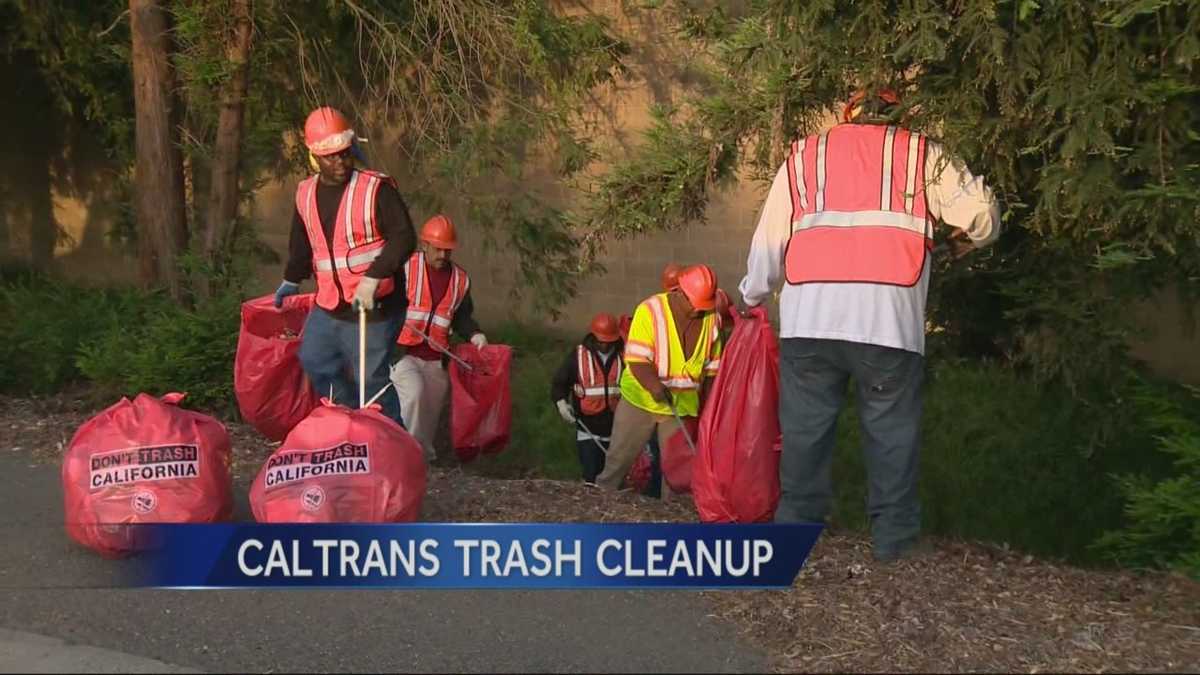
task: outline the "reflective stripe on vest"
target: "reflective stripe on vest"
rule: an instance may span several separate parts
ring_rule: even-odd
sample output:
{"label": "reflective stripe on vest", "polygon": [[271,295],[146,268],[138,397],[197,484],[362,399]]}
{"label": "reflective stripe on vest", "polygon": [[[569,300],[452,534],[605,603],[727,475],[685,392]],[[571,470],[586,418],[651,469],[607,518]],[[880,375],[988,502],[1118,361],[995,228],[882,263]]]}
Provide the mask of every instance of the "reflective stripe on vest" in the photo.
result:
{"label": "reflective stripe on vest", "polygon": [[[658,294],[648,299],[646,303],[650,312],[656,344],[652,348],[648,345],[630,342],[627,348],[627,353],[649,359],[654,362],[659,379],[670,390],[699,390],[700,382],[680,372],[674,372],[670,346],[671,327],[665,306],[667,294]],[[709,322],[709,330],[704,333],[702,324],[700,339],[704,343],[700,348],[703,353],[707,354],[718,336],[715,318],[710,315],[704,320]],[[686,336],[680,336],[680,348],[686,362],[689,355],[684,348]],[[682,369],[683,363],[678,366]]]}
{"label": "reflective stripe on vest", "polygon": [[926,206],[924,169],[926,141],[923,135],[893,126],[842,124],[826,132],[795,141],[786,165],[792,204],[792,232],[785,255],[785,270],[788,283],[833,282],[862,282],[911,286],[919,281],[928,250],[932,248],[931,225]]}
{"label": "reflective stripe on vest", "polygon": [[414,346],[420,344],[424,339],[421,334],[428,336],[434,348],[448,349],[450,328],[454,314],[465,298],[469,287],[469,277],[463,269],[453,262],[450,283],[437,307],[433,307],[424,253],[417,250],[405,265],[406,291],[409,303],[406,313],[404,325],[398,338],[399,345]]}
{"label": "reflective stripe on vest", "polygon": [[620,398],[619,380],[623,367],[623,361],[619,353],[615,353],[609,358],[617,360],[606,374],[601,363],[584,345],[577,346],[576,363],[577,378],[574,393],[579,400],[581,412],[586,415],[595,415],[615,408]]}
{"label": "reflective stripe on vest", "polygon": [[[379,188],[385,182],[394,186],[392,179],[386,175],[372,171],[356,170],[351,173],[351,177],[344,189],[336,215],[331,238],[327,239],[320,219],[316,196],[318,177],[313,176],[301,181],[297,188],[295,202],[312,249],[312,265],[317,287],[316,304],[327,310],[335,310],[340,301],[352,302],[360,279],[376,258],[381,254],[386,242],[380,235],[375,224],[375,207]],[[394,289],[394,279],[390,277],[381,280],[375,294],[376,298],[388,296]]]}

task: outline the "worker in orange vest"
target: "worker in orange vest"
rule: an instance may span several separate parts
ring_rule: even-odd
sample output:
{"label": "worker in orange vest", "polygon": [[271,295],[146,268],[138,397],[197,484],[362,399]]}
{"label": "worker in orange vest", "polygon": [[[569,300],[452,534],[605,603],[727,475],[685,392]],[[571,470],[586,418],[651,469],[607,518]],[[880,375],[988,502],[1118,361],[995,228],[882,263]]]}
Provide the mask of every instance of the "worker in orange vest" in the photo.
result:
{"label": "worker in orange vest", "polygon": [[452,252],[458,245],[455,225],[447,216],[439,214],[429,219],[421,228],[419,248],[403,266],[408,300],[404,323],[398,338],[400,357],[392,367],[391,378],[400,397],[400,404],[410,432],[422,445],[428,462],[436,459],[435,441],[448,396],[450,383],[447,368],[451,332],[468,339],[480,349],[489,343],[473,316],[474,305],[470,291],[470,278],[463,268],[451,260]]}
{"label": "worker in orange vest", "polygon": [[587,334],[580,343],[571,350],[552,379],[551,396],[561,417],[576,428],[576,443],[584,484],[594,486],[597,477],[604,467],[613,421],[613,414],[620,399],[619,381],[624,365],[622,354],[624,343],[619,333],[617,320],[612,314],[600,313],[593,317]]}
{"label": "worker in orange vest", "polygon": [[759,216],[740,289],[744,304],[751,307],[763,304],[780,284],[780,421],[784,443],[780,463],[781,500],[774,518],[778,522],[822,522],[830,513],[833,489],[830,471],[839,417],[850,378],[855,381],[855,402],[861,422],[868,481],[868,503],[874,558],[886,564],[921,551],[918,475],[926,321],[925,310],[934,228],[940,220],[956,230],[952,243],[956,257],[994,242],[1000,231],[1000,212],[992,191],[932,139],[896,124],[899,100],[895,92],[884,90],[872,93],[860,92],[845,107],[843,122],[827,131],[797,139],[775,178]]}
{"label": "worker in orange vest", "polygon": [[[350,407],[358,406],[358,383],[359,307],[367,313],[365,390],[368,398],[387,388],[389,364],[406,305],[402,265],[414,251],[415,235],[409,213],[392,177],[356,166],[356,135],[347,118],[334,108],[322,107],[309,114],[304,127],[305,142],[317,174],[302,180],[297,187],[284,279],[275,294],[274,305],[280,308],[285,297],[298,293],[303,279],[316,274],[316,305],[305,322],[299,360],[318,394]],[[396,394],[389,389],[377,400],[387,416],[403,424]]]}

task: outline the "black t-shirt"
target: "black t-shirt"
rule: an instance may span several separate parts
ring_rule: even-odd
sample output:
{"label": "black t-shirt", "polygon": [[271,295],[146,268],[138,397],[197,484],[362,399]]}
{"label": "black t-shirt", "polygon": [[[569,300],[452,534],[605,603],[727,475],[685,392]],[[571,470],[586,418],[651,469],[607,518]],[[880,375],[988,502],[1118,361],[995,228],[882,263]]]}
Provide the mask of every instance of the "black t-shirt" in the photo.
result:
{"label": "black t-shirt", "polygon": [[[377,191],[374,222],[379,233],[386,242],[381,253],[366,271],[366,276],[381,279],[392,277],[396,286],[392,293],[376,300],[376,309],[369,313],[369,321],[391,318],[404,311],[407,305],[404,271],[404,264],[411,256],[415,248],[416,234],[407,207],[398,191],[384,182]],[[298,210],[294,210],[292,226],[289,238],[289,256],[284,275],[286,280],[297,284],[312,275],[312,247]],[[327,185],[317,180],[316,196],[319,218],[327,242],[332,241],[337,212],[349,181],[342,185]],[[352,304],[340,298],[337,308],[330,313],[338,319],[355,320]]]}

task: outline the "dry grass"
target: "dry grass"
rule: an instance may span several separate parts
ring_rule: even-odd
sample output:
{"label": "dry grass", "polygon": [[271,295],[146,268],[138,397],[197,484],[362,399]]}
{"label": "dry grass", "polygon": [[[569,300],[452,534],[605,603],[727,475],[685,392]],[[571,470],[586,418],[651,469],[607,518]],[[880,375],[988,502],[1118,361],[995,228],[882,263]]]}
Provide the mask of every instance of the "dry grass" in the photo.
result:
{"label": "dry grass", "polygon": [[[859,536],[825,533],[790,590],[704,592],[718,616],[735,624],[746,639],[770,652],[775,670],[838,672],[954,671],[1021,672],[1200,671],[1200,584],[1173,575],[1079,569],[1041,561],[1017,553],[971,543],[939,541],[933,553],[888,567],[872,562],[868,541]],[[697,518],[687,498],[665,503],[626,493],[608,494],[570,482],[535,480],[495,480],[455,467],[433,467],[422,519],[447,522],[684,522]],[[57,461],[76,427],[99,408],[84,395],[65,395],[42,400],[0,399],[0,452],[22,452],[40,461]],[[246,425],[229,424],[235,455],[234,470],[240,481],[249,481],[273,447]]]}

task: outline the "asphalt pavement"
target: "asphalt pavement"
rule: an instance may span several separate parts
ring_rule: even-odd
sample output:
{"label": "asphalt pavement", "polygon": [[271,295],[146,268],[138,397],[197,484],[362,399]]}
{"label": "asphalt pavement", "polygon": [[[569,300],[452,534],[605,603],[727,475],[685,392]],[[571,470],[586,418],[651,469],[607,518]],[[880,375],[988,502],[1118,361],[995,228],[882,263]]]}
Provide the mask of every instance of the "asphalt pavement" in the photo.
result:
{"label": "asphalt pavement", "polygon": [[[376,671],[383,672],[760,672],[768,666],[765,654],[739,640],[733,627],[708,615],[706,602],[691,591],[503,591],[257,590],[176,591],[122,588],[131,563],[104,559],[71,541],[64,531],[59,466],[35,462],[19,451],[0,454],[0,531],[6,544],[0,547],[0,672],[187,672],[191,671],[254,672]],[[237,519],[249,521],[246,485],[240,485]]]}

